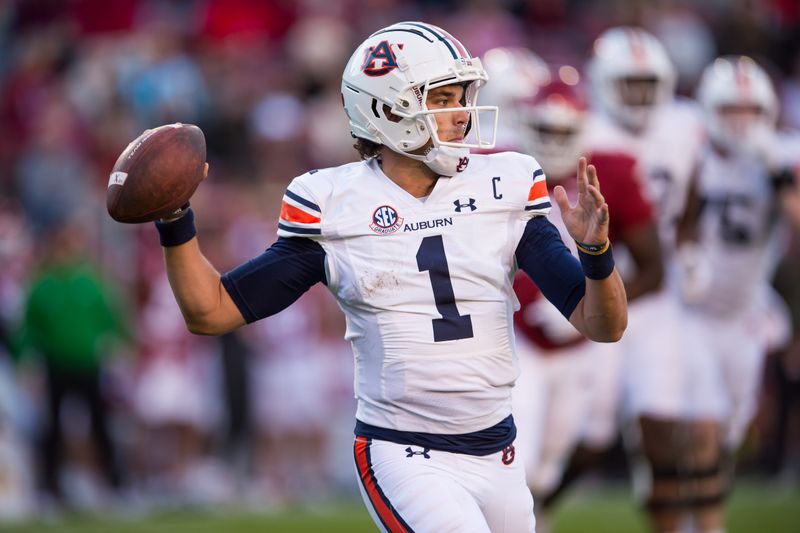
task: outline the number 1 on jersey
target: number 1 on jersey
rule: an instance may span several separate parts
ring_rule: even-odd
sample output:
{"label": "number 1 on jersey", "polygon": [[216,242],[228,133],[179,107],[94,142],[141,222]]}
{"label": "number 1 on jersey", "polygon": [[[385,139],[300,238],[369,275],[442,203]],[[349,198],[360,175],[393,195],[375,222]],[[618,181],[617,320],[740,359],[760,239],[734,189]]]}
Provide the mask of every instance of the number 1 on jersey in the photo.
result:
{"label": "number 1 on jersey", "polygon": [[443,243],[442,235],[424,237],[416,255],[419,272],[428,271],[432,287],[436,307],[442,318],[433,319],[434,342],[440,342],[474,337],[470,315],[460,315],[457,308]]}

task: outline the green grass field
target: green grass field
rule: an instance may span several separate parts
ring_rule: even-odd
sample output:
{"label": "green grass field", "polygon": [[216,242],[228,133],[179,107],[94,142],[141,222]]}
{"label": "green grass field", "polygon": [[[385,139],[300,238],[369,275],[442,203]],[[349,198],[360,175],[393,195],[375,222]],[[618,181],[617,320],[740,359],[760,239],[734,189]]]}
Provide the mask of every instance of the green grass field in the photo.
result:
{"label": "green grass field", "polygon": [[[190,533],[261,533],[265,532],[298,533],[304,532],[349,533],[372,532],[376,531],[366,512],[359,502],[334,506],[327,506],[311,510],[301,509],[278,513],[186,511],[153,514],[144,518],[125,519],[97,516],[75,516],[55,522],[33,522],[9,527],[0,525],[0,530],[16,533],[50,532],[99,533]],[[646,531],[646,522],[630,502],[626,487],[583,489],[568,497],[558,509],[554,518],[554,533],[633,533]],[[729,508],[728,533],[797,533],[800,529],[800,489],[776,488],[767,483],[746,482],[739,485],[734,492]]]}

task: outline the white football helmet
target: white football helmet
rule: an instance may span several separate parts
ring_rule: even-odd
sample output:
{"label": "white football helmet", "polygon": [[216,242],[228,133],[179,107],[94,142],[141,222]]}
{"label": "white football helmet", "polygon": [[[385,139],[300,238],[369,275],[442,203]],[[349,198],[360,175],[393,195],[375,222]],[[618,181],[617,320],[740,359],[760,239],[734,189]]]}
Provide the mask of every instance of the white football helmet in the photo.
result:
{"label": "white football helmet", "polygon": [[644,128],[654,108],[673,99],[676,83],[676,71],[663,45],[651,34],[639,28],[631,27],[615,27],[604,32],[594,43],[593,54],[588,66],[588,73],[592,88],[593,96],[596,100],[599,108],[626,127],[636,130]]}
{"label": "white football helmet", "polygon": [[[697,90],[697,97],[704,111],[710,138],[725,149],[751,152],[760,155],[769,148],[768,144],[774,131],[778,113],[778,102],[772,82],[766,72],[752,59],[746,56],[728,56],[718,58],[705,69]],[[741,111],[750,108],[749,112]]]}
{"label": "white football helmet", "polygon": [[549,179],[557,180],[574,176],[577,161],[582,152],[583,136],[587,116],[585,100],[577,87],[569,85],[560,80],[556,79],[541,87],[533,98],[520,102],[518,113],[524,126],[523,137],[525,148],[538,160]]}
{"label": "white football helmet", "polygon": [[497,145],[502,149],[519,149],[522,126],[519,115],[516,111],[520,102],[535,96],[540,87],[550,80],[549,68],[542,58],[530,50],[520,47],[496,47],[484,53],[482,59],[483,65],[492,81],[481,91],[479,103],[491,103],[503,111],[498,124]]}
{"label": "white football helmet", "polygon": [[[423,22],[400,22],[375,32],[358,47],[346,65],[342,82],[343,105],[349,119],[353,136],[381,144],[398,153],[424,162],[433,170],[442,176],[451,176],[465,168],[470,148],[490,149],[494,146],[498,111],[496,106],[476,106],[479,89],[486,83],[488,76],[479,58],[473,58],[462,44],[441,28]],[[444,142],[439,139],[434,113],[453,112],[469,112],[468,137],[462,142]],[[426,100],[430,89],[451,84],[463,84],[465,88],[463,107],[431,110],[427,109]],[[487,130],[481,127],[479,115],[484,112],[491,113],[493,124],[489,138],[483,138]],[[423,155],[410,153],[427,145],[431,140],[430,149]]]}

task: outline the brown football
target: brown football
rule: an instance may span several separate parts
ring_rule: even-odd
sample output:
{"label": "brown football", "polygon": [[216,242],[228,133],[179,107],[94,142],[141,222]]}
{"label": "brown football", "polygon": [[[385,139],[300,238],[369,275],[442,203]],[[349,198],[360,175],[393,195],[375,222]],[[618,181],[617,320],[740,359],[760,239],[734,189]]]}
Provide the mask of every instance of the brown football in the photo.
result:
{"label": "brown football", "polygon": [[137,223],[152,221],[167,216],[186,204],[203,178],[206,155],[205,137],[201,129],[194,125],[174,123],[147,130],[127,146],[117,160],[110,174],[107,191],[107,209],[111,217],[118,222]]}

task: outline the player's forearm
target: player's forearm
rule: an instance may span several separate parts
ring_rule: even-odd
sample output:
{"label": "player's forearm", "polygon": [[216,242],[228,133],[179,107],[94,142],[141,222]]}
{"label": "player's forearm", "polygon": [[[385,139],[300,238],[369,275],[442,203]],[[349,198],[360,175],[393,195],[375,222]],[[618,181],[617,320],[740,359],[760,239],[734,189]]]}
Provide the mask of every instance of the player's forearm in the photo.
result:
{"label": "player's forearm", "polygon": [[600,280],[586,279],[586,289],[585,294],[572,316],[571,321],[582,334],[591,340],[598,342],[616,342],[621,338],[627,325],[627,301],[625,289],[621,277],[616,269],[607,277]]}
{"label": "player's forearm", "polygon": [[663,268],[660,266],[638,272],[634,277],[624,284],[627,298],[629,302],[647,294],[657,291],[661,287],[663,280]]}
{"label": "player's forearm", "polygon": [[188,328],[192,333],[211,335],[224,333],[242,324],[228,318],[224,312],[225,290],[220,280],[220,274],[206,258],[200,250],[197,238],[194,238],[184,244],[177,246],[165,247],[164,251],[168,280]]}

